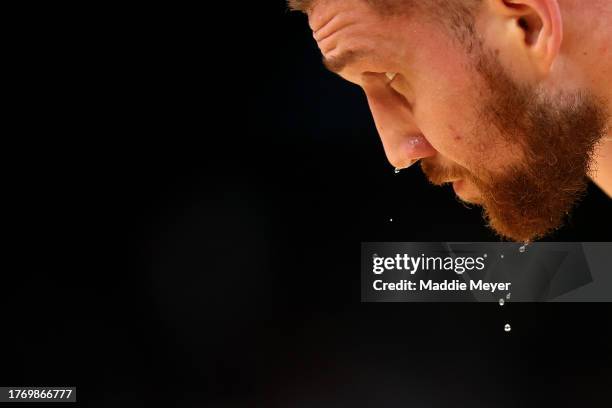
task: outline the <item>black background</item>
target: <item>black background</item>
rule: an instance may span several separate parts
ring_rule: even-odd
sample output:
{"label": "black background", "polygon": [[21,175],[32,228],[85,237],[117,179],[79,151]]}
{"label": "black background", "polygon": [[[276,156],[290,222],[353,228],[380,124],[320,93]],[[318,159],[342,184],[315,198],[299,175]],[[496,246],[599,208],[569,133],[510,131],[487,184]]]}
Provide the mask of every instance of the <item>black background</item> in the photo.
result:
{"label": "black background", "polygon": [[[361,91],[324,70],[304,16],[287,12],[282,0],[197,8],[148,4],[136,7],[106,5],[98,9],[32,9],[19,12],[15,65],[21,76],[13,107],[26,109],[7,155],[16,161],[7,168],[6,261],[3,271],[1,384],[6,385],[77,385],[80,405],[107,407],[167,406],[366,407],[496,406],[605,406],[610,398],[612,335],[609,304],[410,304],[361,304],[359,289],[359,254],[361,241],[497,241],[484,224],[479,208],[468,209],[455,200],[452,190],[430,186],[417,167],[396,175],[386,160]],[[609,198],[592,185],[565,227],[547,240],[570,241],[612,241]],[[503,332],[504,323],[512,323],[512,333]]]}

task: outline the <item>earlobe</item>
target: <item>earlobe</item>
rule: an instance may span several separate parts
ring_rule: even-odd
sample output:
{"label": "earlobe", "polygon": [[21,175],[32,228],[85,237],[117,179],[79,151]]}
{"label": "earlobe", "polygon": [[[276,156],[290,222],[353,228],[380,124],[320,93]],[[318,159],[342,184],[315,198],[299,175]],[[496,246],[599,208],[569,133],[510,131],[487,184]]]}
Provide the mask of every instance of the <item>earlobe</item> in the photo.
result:
{"label": "earlobe", "polygon": [[563,29],[561,13],[557,0],[493,0],[496,4],[496,10],[506,18],[513,20],[513,24],[517,26],[522,34],[522,46],[532,64],[540,76],[547,76],[550,71],[555,60],[559,54],[563,35]]}

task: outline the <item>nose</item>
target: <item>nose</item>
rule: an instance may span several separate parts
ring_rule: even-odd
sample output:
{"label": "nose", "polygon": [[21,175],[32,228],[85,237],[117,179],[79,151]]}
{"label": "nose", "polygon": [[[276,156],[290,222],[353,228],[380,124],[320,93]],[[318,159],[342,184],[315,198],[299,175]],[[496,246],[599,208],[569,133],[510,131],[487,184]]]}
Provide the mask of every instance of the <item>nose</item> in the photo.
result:
{"label": "nose", "polygon": [[368,102],[375,124],[383,145],[388,161],[396,168],[404,168],[409,166],[417,160],[435,155],[436,151],[427,140],[416,125],[409,105],[404,97],[389,86],[389,80],[385,74],[367,73],[362,76],[362,86],[366,94]]}

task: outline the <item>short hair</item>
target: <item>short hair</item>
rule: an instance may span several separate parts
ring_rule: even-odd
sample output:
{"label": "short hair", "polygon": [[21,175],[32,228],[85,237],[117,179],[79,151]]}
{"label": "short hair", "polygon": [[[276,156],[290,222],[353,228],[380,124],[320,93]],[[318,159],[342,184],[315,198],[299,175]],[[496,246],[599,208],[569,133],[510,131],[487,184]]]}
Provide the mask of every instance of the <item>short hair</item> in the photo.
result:
{"label": "short hair", "polygon": [[[414,8],[414,6],[420,2],[414,0],[361,0],[383,14],[397,14],[406,12]],[[307,12],[320,0],[288,0],[289,9],[296,11]]]}
{"label": "short hair", "polygon": [[298,11],[306,13],[311,7],[313,5],[314,1],[315,0],[288,0],[288,4],[289,8],[293,11]]}
{"label": "short hair", "polygon": [[[399,14],[408,12],[417,9],[432,13],[437,12],[440,14],[455,9],[461,9],[465,11],[471,11],[483,1],[481,0],[430,0],[426,1],[412,0],[361,0],[375,9],[385,14]],[[308,12],[319,0],[288,0],[287,2],[290,9],[294,11]]]}

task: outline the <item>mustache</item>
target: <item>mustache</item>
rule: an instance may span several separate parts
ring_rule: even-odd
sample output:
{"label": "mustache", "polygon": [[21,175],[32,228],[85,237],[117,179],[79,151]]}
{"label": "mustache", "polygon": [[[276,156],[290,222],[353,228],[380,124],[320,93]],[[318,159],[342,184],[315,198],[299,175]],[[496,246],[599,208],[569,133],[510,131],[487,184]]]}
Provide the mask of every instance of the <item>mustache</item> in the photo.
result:
{"label": "mustache", "polygon": [[471,175],[468,170],[462,167],[454,165],[449,167],[438,164],[428,159],[421,159],[420,165],[422,170],[430,182],[435,185],[440,186],[451,181],[470,177]]}

